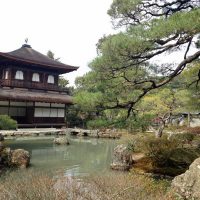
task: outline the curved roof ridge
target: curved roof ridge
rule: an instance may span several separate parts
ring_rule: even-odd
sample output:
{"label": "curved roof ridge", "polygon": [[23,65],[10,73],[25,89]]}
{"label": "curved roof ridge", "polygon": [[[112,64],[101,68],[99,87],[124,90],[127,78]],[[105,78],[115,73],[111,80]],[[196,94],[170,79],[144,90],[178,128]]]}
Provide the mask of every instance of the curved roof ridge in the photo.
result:
{"label": "curved roof ridge", "polygon": [[45,55],[33,49],[32,49],[30,45],[25,44],[20,48],[16,50],[6,53],[0,53],[2,55],[8,58],[21,61],[28,62],[34,64],[42,65],[44,66],[48,66],[56,68],[62,68],[71,71],[77,70],[79,68],[74,66],[73,66],[62,63],[52,59]]}

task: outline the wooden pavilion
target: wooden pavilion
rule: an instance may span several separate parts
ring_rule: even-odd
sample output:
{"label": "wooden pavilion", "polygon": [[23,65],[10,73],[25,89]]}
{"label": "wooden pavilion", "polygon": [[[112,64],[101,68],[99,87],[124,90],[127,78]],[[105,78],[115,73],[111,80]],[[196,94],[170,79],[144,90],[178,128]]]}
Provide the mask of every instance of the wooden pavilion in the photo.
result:
{"label": "wooden pavilion", "polygon": [[32,49],[30,45],[24,44],[20,49],[7,53],[0,53],[0,115],[5,114],[18,121],[18,127],[59,127],[64,126],[66,117],[65,114],[66,107],[72,103],[72,97],[69,96],[67,90],[58,86],[59,75],[71,72],[78,69],[78,67],[67,65],[52,59]]}

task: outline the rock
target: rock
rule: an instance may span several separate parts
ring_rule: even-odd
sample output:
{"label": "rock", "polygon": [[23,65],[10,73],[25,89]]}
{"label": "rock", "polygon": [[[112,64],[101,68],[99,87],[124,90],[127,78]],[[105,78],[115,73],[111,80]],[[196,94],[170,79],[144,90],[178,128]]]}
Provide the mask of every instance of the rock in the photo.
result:
{"label": "rock", "polygon": [[118,170],[120,170],[125,171],[130,169],[132,165],[133,161],[132,159],[132,155],[131,153],[125,145],[118,145],[114,150],[113,157],[113,161],[111,165],[111,169]]}
{"label": "rock", "polygon": [[5,168],[13,167],[26,168],[27,168],[30,162],[30,155],[28,151],[22,149],[12,150],[10,148],[6,148],[4,147],[2,151],[0,153],[0,165]]}
{"label": "rock", "polygon": [[11,158],[11,149],[9,148],[2,148],[2,150],[0,152],[0,165],[3,167],[9,167],[10,166]]}
{"label": "rock", "polygon": [[92,137],[97,138],[99,137],[99,130],[98,129],[96,130],[92,130],[90,131],[90,135],[88,136]]}
{"label": "rock", "polygon": [[75,129],[68,128],[65,132],[66,134],[70,134],[74,136],[84,137],[101,138],[102,138],[119,139],[121,136],[120,132],[119,134],[115,129],[102,129],[100,132],[98,129],[94,130],[90,130],[74,128]]}
{"label": "rock", "polygon": [[30,162],[30,155],[28,151],[21,149],[15,149],[17,150],[13,150],[11,153],[11,165],[21,168],[27,168]]}
{"label": "rock", "polygon": [[70,134],[75,136],[79,134],[80,134],[81,131],[78,129],[73,129],[70,133]]}
{"label": "rock", "polygon": [[60,132],[59,130],[58,135],[66,135],[65,131],[63,130],[61,131]]}
{"label": "rock", "polygon": [[200,162],[200,158],[198,158],[191,164],[189,168],[185,173],[178,176],[174,178],[174,179],[172,182],[172,189],[184,199],[191,200],[200,199]]}
{"label": "rock", "polygon": [[11,151],[12,153],[11,148],[7,148],[9,147],[5,148],[4,148],[2,152],[2,153],[6,155],[11,156]]}
{"label": "rock", "polygon": [[190,144],[191,147],[198,149],[200,148],[200,141],[198,140],[193,140]]}
{"label": "rock", "polygon": [[0,141],[0,153],[5,147],[4,143]]}
{"label": "rock", "polygon": [[0,135],[0,142],[3,141],[4,141],[4,137],[1,133]]}
{"label": "rock", "polygon": [[121,135],[122,134],[118,133],[117,132],[114,128],[113,130],[109,129],[104,129],[106,130],[103,130],[98,133],[98,137],[101,138],[117,139],[120,139]]}
{"label": "rock", "polygon": [[65,137],[57,137],[59,138],[54,138],[54,141],[53,142],[58,145],[69,145],[69,140]]}

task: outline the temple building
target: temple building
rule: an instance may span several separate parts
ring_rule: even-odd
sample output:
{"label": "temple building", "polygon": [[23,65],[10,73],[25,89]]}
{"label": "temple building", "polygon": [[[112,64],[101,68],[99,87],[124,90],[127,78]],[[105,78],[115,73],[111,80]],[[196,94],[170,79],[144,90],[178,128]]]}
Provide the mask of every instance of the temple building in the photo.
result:
{"label": "temple building", "polygon": [[78,69],[78,67],[67,65],[52,59],[32,49],[30,45],[24,44],[20,49],[7,53],[0,53],[0,115],[7,115],[18,121],[18,127],[60,127],[65,125],[66,114],[65,113],[66,107],[73,103],[72,101],[72,97],[68,95],[68,91],[66,88],[62,88],[58,85],[59,75],[71,72]]}

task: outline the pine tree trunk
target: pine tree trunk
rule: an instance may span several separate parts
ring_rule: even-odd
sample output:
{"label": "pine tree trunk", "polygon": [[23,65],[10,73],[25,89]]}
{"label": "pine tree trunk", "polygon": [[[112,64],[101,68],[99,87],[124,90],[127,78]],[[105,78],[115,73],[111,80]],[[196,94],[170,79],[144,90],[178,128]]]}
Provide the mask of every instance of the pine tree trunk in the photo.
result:
{"label": "pine tree trunk", "polygon": [[165,128],[165,124],[163,121],[162,123],[158,129],[155,134],[157,138],[158,138],[162,137],[164,128]]}

